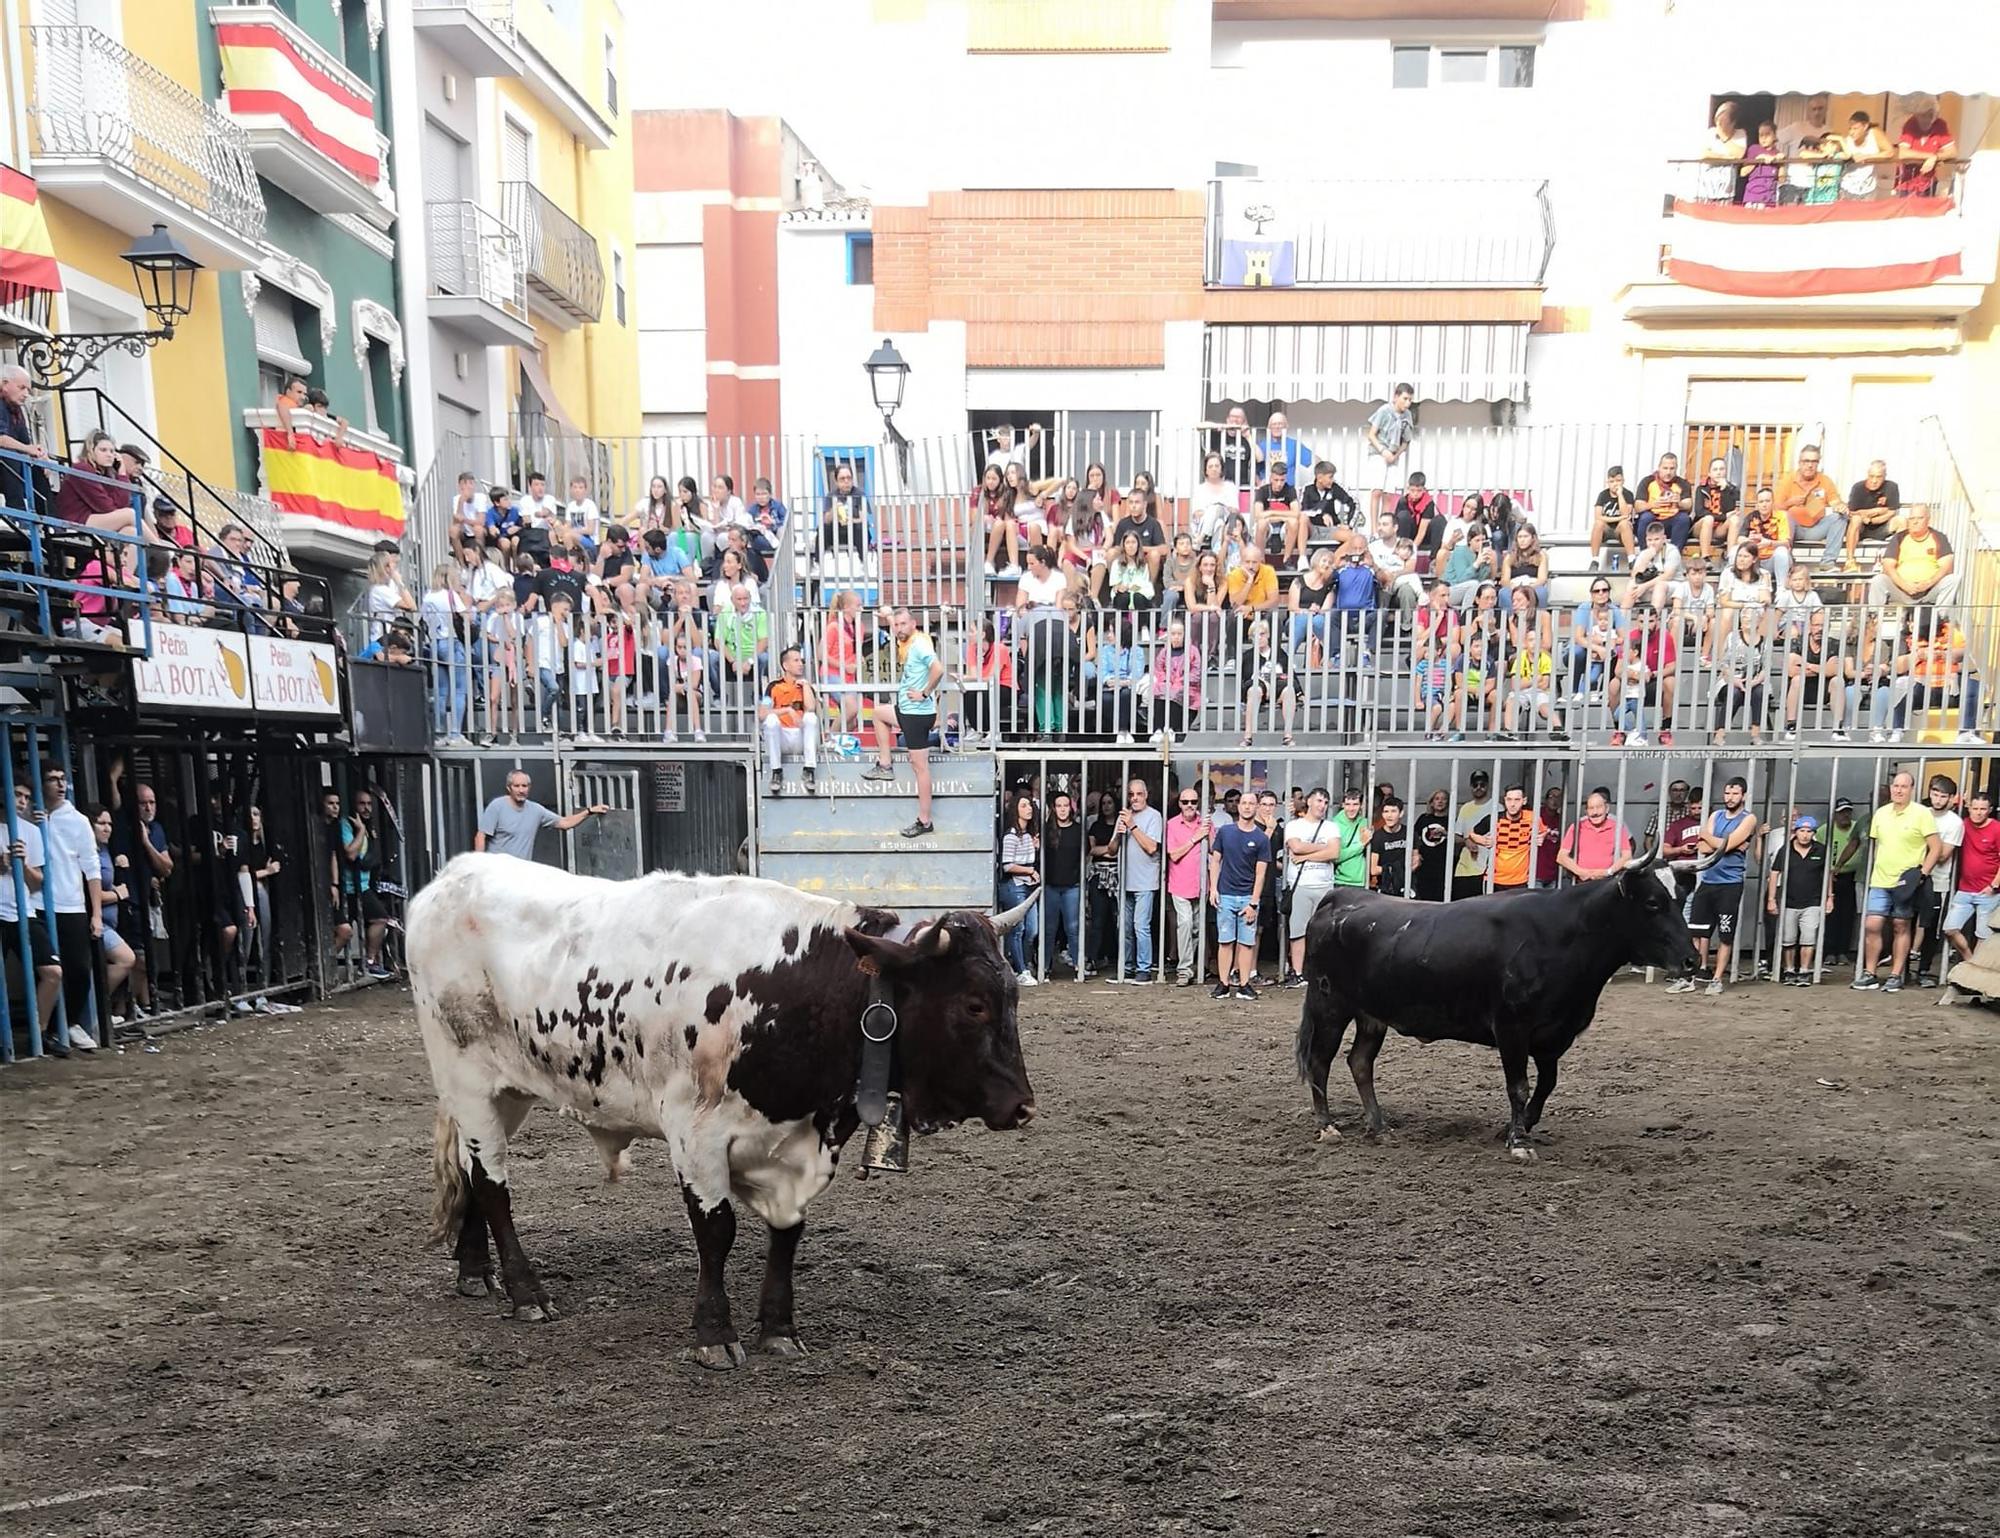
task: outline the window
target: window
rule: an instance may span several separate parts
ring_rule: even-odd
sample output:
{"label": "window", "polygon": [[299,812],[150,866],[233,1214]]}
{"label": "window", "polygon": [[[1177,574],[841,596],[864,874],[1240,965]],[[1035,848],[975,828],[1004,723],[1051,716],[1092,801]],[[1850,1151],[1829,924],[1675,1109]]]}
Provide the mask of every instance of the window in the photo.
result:
{"label": "window", "polygon": [[615,319],[621,325],[626,322],[627,312],[627,304],[625,274],[625,266],[622,250],[614,247],[612,251],[612,275]]}
{"label": "window", "polygon": [[371,85],[375,83],[374,50],[365,5],[355,4],[345,8],[340,15],[343,61],[348,69],[363,81]]}
{"label": "window", "polygon": [[847,282],[849,286],[873,286],[873,234],[850,233],[846,238],[846,262]]}
{"label": "window", "polygon": [[605,88],[605,98],[608,111],[615,116],[619,110],[618,81],[616,70],[615,41],[611,35],[606,34],[603,40]]}
{"label": "window", "polygon": [[252,311],[254,343],[259,362],[282,374],[308,375],[312,369],[312,363],[305,353],[298,310],[305,310],[306,327],[317,340],[317,311],[267,283],[258,292]]}
{"label": "window", "polygon": [[1467,50],[1439,49],[1437,78],[1440,85],[1475,85],[1484,83],[1489,56],[1485,50]]}
{"label": "window", "polygon": [[402,435],[399,392],[392,369],[389,347],[383,340],[371,337],[368,341],[363,391],[369,430],[394,441],[400,441]]}
{"label": "window", "polygon": [[1420,89],[1430,87],[1477,87],[1519,89],[1533,86],[1535,50],[1534,45],[1456,45],[1433,48],[1426,45],[1393,45],[1391,87],[1398,89]]}

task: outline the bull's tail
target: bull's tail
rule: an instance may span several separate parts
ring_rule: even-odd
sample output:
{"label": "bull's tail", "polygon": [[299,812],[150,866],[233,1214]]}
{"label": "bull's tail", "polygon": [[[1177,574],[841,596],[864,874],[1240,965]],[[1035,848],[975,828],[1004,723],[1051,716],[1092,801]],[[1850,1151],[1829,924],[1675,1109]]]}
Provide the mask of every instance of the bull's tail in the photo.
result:
{"label": "bull's tail", "polygon": [[1316,1023],[1311,995],[1312,990],[1309,984],[1306,999],[1302,1007],[1297,1039],[1295,1060],[1299,1079],[1303,1082],[1310,1082],[1312,1078],[1310,1063],[1312,1045],[1316,1030]]}
{"label": "bull's tail", "polygon": [[434,1129],[434,1198],[431,1223],[431,1242],[450,1249],[456,1246],[469,1198],[469,1188],[458,1158],[459,1133],[456,1121],[440,1103],[436,1114]]}

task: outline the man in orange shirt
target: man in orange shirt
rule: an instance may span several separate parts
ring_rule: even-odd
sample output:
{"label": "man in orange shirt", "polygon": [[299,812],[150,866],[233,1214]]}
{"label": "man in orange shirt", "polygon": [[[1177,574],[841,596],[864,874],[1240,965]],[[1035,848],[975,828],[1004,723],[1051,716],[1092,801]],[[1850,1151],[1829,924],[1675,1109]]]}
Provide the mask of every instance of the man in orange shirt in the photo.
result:
{"label": "man in orange shirt", "polygon": [[1792,544],[1822,543],[1828,563],[1844,548],[1847,530],[1847,507],[1838,497],[1832,482],[1821,474],[1821,450],[1816,446],[1806,446],[1800,453],[1796,470],[1780,478],[1775,491],[1776,507],[1790,525]]}
{"label": "man in orange shirt", "polygon": [[808,795],[815,793],[819,719],[811,686],[804,681],[803,654],[797,646],[789,647],[781,655],[779,676],[768,685],[767,698],[759,703],[759,715],[770,772],[770,795],[783,795],[783,760],[787,750],[802,756],[804,785]]}
{"label": "man in orange shirt", "polygon": [[1906,528],[1890,537],[1882,556],[1878,573],[1870,582],[1869,601],[1877,605],[1888,603],[1939,605],[1951,603],[1959,584],[1952,544],[1942,532],[1931,528],[1927,506],[1913,505],[1906,512]]}
{"label": "man in orange shirt", "polygon": [[1275,607],[1280,596],[1275,570],[1265,562],[1262,551],[1255,541],[1248,541],[1243,547],[1240,565],[1227,576],[1226,591],[1230,607],[1237,610],[1261,611]]}
{"label": "man in orange shirt", "polygon": [[1502,809],[1494,824],[1493,889],[1496,894],[1528,891],[1532,853],[1544,840],[1547,831],[1527,808],[1524,788],[1518,784],[1507,787],[1503,795]]}

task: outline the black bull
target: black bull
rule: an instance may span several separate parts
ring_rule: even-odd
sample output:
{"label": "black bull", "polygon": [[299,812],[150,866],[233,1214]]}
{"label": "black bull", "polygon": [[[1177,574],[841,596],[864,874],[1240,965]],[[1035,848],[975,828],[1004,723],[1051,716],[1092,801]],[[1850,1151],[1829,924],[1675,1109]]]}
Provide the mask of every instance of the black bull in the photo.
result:
{"label": "black bull", "polygon": [[[1308,926],[1305,997],[1297,1044],[1297,1070],[1311,1088],[1321,1138],[1337,1138],[1325,1095],[1329,1070],[1349,1023],[1357,1030],[1348,1060],[1371,1136],[1387,1126],[1373,1090],[1373,1064],[1389,1029],[1422,1041],[1455,1040],[1498,1048],[1511,1108],[1506,1144],[1517,1158],[1533,1158],[1528,1136],[1557,1081],[1560,1058],[1590,1022],[1605,983],[1628,963],[1689,971],[1697,963],[1668,867],[1651,856],[1617,876],[1565,889],[1483,897],[1443,905],[1389,897],[1361,889],[1336,888],[1322,900]],[[1531,1095],[1526,1071],[1532,1059],[1538,1075]]]}

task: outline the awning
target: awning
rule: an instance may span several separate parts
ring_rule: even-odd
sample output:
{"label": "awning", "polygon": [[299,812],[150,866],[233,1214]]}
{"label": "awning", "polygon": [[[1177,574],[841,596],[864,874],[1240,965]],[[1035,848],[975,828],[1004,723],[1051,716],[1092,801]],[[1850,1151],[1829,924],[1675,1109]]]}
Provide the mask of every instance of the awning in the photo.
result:
{"label": "awning", "polygon": [[1334,402],[1377,402],[1387,400],[1395,383],[1410,382],[1420,402],[1525,400],[1528,325],[1503,323],[1448,323],[1423,325],[1218,325],[1207,328],[1206,397],[1211,401],[1268,400]]}
{"label": "awning", "polygon": [[1964,5],[1963,0],[1898,0],[1891,23],[1879,0],[1813,0],[1809,20],[1796,5],[1745,5],[1742,0],[1679,0],[1659,25],[1670,35],[1675,54],[1713,94],[1830,94],[1868,96],[1924,94],[1967,96],[2000,93],[2000,14],[1989,4]]}
{"label": "awning", "polygon": [[32,177],[0,164],[0,304],[12,303],[28,292],[56,292],[62,289],[49,228],[38,200],[38,190]]}

